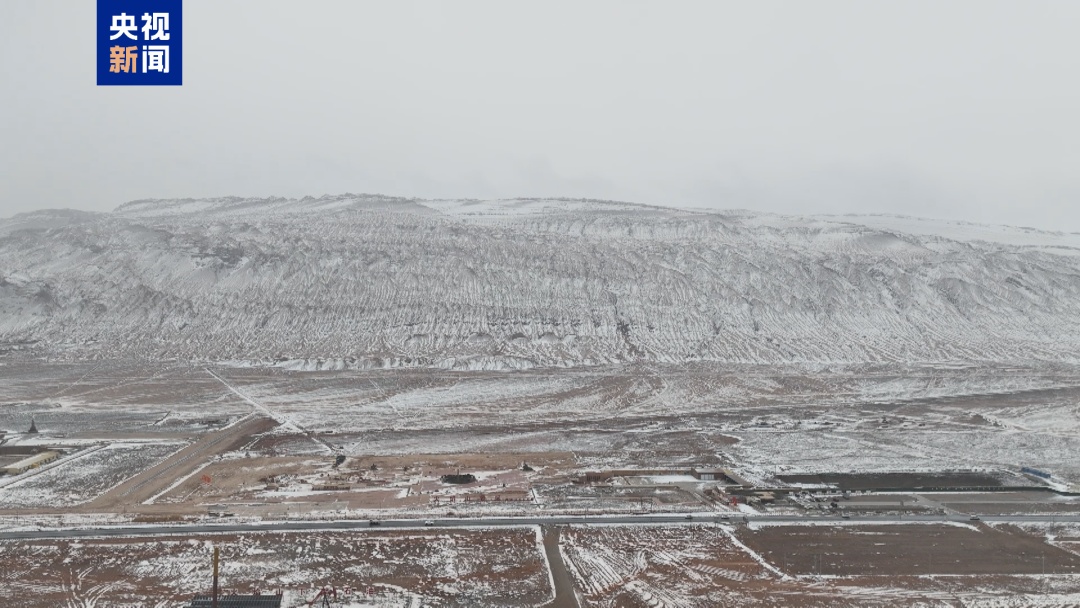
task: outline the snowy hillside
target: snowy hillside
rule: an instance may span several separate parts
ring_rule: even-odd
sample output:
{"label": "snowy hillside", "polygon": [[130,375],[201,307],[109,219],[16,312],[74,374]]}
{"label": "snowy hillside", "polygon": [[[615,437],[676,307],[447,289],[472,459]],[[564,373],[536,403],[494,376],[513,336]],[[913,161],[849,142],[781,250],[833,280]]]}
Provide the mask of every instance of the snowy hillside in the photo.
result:
{"label": "snowy hillside", "polygon": [[436,366],[463,368],[502,368],[594,364],[626,360],[827,363],[860,362],[1077,362],[1080,348],[1080,235],[882,216],[795,217],[739,212],[706,213],[610,202],[561,200],[431,201],[361,195],[301,198],[133,201],[106,215],[51,210],[0,220],[0,352],[17,347],[53,357],[72,358],[130,356],[281,364],[295,367]]}

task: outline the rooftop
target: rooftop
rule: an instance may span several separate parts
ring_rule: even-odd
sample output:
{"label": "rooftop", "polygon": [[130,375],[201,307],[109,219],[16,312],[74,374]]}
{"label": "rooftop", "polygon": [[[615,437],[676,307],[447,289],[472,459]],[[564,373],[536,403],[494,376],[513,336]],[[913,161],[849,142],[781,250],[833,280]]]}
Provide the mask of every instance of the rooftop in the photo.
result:
{"label": "rooftop", "polygon": [[[217,608],[281,608],[282,595],[219,595]],[[213,608],[212,595],[198,595],[193,598],[189,608]]]}

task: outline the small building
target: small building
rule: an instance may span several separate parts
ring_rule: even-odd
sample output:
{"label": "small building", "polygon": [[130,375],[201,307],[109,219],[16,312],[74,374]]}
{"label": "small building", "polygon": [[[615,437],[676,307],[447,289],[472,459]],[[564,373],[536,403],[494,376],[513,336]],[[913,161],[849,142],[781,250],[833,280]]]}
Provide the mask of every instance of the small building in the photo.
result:
{"label": "small building", "polygon": [[719,481],[725,483],[749,487],[753,486],[754,484],[734,473],[731,469],[709,468],[701,468],[690,471],[692,475],[704,481]]}
{"label": "small building", "polygon": [[586,471],[574,480],[576,483],[589,484],[606,483],[610,481],[614,475],[609,471]]}
{"label": "small building", "polygon": [[477,478],[472,474],[467,473],[463,474],[458,472],[453,474],[445,474],[441,476],[442,483],[449,484],[468,484],[477,481]]}
{"label": "small building", "polygon": [[53,461],[60,457],[60,453],[52,450],[47,450],[35,454],[4,467],[3,472],[9,475],[19,475],[32,468],[38,467]]}
{"label": "small building", "polygon": [[727,477],[723,469],[708,469],[702,468],[702,469],[693,469],[693,475],[703,481],[726,481]]}
{"label": "small building", "polygon": [[[281,608],[283,596],[279,594],[269,595],[231,595],[219,595],[217,602],[217,608]],[[188,608],[213,608],[213,597],[209,595],[198,595],[193,598]]]}

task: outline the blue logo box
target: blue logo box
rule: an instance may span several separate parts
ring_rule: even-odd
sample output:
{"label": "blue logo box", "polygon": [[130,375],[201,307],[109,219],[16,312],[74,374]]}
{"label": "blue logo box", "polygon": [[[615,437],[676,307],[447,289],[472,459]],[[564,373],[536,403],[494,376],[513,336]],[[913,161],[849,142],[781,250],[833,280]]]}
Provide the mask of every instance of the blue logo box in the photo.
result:
{"label": "blue logo box", "polygon": [[97,85],[102,86],[131,85],[140,86],[167,85],[178,86],[182,84],[183,49],[182,42],[182,0],[97,0],[96,38],[97,44]]}

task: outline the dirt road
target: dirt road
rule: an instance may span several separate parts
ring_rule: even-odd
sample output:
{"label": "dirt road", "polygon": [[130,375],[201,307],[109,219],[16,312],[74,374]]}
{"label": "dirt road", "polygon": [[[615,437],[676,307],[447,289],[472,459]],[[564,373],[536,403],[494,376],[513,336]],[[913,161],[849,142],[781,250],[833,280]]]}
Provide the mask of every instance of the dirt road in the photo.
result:
{"label": "dirt road", "polygon": [[554,586],[555,598],[549,603],[544,608],[579,608],[579,603],[576,596],[573,580],[566,568],[559,550],[559,528],[555,526],[542,526],[544,548],[551,570]]}
{"label": "dirt road", "polygon": [[255,413],[226,428],[204,435],[187,447],[161,463],[129,479],[93,500],[74,509],[81,512],[117,512],[124,508],[129,511],[138,510],[142,503],[165,489],[171,484],[191,473],[199,466],[207,462],[215,456],[241,447],[255,436],[273,429],[278,423],[271,419]]}

